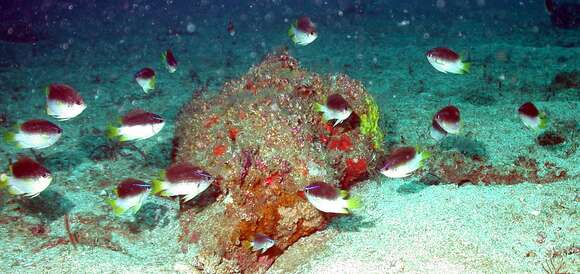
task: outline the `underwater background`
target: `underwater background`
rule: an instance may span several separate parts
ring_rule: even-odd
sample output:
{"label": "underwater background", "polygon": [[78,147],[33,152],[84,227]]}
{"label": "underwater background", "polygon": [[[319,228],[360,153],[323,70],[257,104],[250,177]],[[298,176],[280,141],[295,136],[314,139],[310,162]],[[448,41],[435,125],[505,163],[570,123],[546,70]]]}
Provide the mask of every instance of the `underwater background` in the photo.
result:
{"label": "underwater background", "polygon": [[[3,135],[29,119],[45,119],[57,124],[64,133],[54,146],[32,151],[3,140],[0,149],[0,172],[10,175],[9,165],[25,154],[39,162],[52,172],[53,182],[35,198],[21,197],[0,189],[0,273],[580,273],[579,203],[580,197],[579,107],[580,103],[580,27],[563,28],[552,23],[544,1],[472,0],[349,1],[345,0],[263,1],[101,1],[0,0],[0,124]],[[276,149],[294,171],[306,166],[308,176],[291,175],[301,189],[310,177],[345,188],[362,201],[361,206],[345,216],[318,212],[307,201],[292,197],[294,215],[311,214],[319,223],[304,232],[301,225],[287,226],[301,233],[268,235],[278,242],[277,250],[262,254],[243,247],[253,236],[231,233],[228,222],[211,220],[224,215],[218,206],[233,214],[252,208],[236,200],[236,190],[228,183],[212,185],[213,197],[200,197],[187,207],[176,198],[150,195],[133,216],[115,216],[108,202],[119,182],[130,177],[149,182],[176,159],[190,158],[215,176],[227,178],[225,164],[243,167],[248,147],[260,147],[260,154],[269,149],[265,140],[299,121],[316,137],[295,142],[273,136],[274,142],[287,142],[289,151]],[[356,127],[335,146],[318,136],[326,127],[313,106],[339,88],[336,83],[349,83],[355,91],[348,98],[355,112],[370,114],[364,99],[372,97],[379,111],[378,128],[384,137],[375,144]],[[165,118],[165,127],[155,136],[120,147],[106,136],[106,127],[134,109],[144,109]],[[74,86],[88,107],[78,116],[63,122],[47,115],[45,88],[54,82]],[[381,174],[381,159],[400,146],[420,146],[433,155],[410,177],[390,178]],[[451,48],[472,65],[468,74],[455,74],[438,72],[425,57],[428,50],[438,47]],[[429,134],[434,114],[449,104],[461,110],[462,132],[435,141]],[[262,178],[255,160],[249,178],[262,182],[251,187],[257,193],[285,197],[296,190],[291,180]],[[305,46],[297,45],[288,36],[288,28],[303,15],[315,22],[318,38]],[[528,129],[518,115],[518,107],[531,101],[549,118],[547,128]],[[254,124],[256,120],[217,122],[222,109],[241,110],[277,123]],[[156,71],[155,90],[144,93],[134,75],[147,66]],[[363,176],[344,184],[350,158],[367,162]],[[306,99],[293,95],[303,82],[310,88],[317,85],[313,79],[320,79],[322,89]],[[170,74],[160,56],[170,48],[178,61],[177,70]],[[206,138],[184,151],[187,135]],[[291,72],[274,70],[276,61]],[[264,225],[263,216],[257,216],[255,226]],[[278,109],[300,105],[287,113]],[[308,153],[301,144],[313,144]],[[281,188],[271,192],[269,188],[277,183]],[[261,81],[269,77],[286,81]]]}

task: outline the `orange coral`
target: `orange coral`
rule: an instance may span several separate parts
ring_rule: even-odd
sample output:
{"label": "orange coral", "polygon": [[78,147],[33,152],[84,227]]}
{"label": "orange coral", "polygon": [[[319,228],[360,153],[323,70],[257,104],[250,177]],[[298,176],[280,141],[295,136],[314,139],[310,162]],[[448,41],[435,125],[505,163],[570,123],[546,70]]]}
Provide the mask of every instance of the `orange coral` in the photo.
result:
{"label": "orange coral", "polygon": [[222,156],[224,154],[225,154],[227,148],[225,144],[218,144],[220,145],[216,145],[213,149],[213,155],[217,157]]}
{"label": "orange coral", "polygon": [[351,139],[348,135],[344,134],[337,138],[332,138],[328,143],[327,147],[332,150],[333,149],[343,151],[347,151],[351,149],[352,147],[352,143]]}
{"label": "orange coral", "polygon": [[251,91],[255,96],[257,93],[257,87],[251,79],[248,79],[246,82],[244,89]]}
{"label": "orange coral", "polygon": [[366,160],[362,159],[354,158],[348,158],[346,161],[346,166],[341,180],[340,185],[342,189],[348,189],[355,183],[364,180],[368,177],[368,173],[367,168],[368,168]]}
{"label": "orange coral", "polygon": [[209,117],[204,123],[204,127],[209,129],[219,122],[219,117],[214,115],[214,116]]}
{"label": "orange coral", "polygon": [[239,129],[234,127],[233,127],[228,130],[228,135],[231,141],[232,140],[234,142],[236,141],[238,133],[239,133]]}

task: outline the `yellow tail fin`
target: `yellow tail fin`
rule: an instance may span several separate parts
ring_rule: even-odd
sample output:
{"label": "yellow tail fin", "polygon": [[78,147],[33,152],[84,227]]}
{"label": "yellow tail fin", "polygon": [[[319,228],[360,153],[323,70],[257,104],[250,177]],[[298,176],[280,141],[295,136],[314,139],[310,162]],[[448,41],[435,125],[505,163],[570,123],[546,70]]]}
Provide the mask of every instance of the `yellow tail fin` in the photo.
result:
{"label": "yellow tail fin", "polygon": [[349,209],[353,209],[360,208],[362,205],[362,201],[357,197],[353,197],[347,200],[347,208]]}
{"label": "yellow tail fin", "polygon": [[539,121],[540,119],[538,127],[540,129],[543,129],[547,127],[548,121],[547,115],[543,112],[539,114]]}
{"label": "yellow tail fin", "polygon": [[117,201],[113,199],[108,199],[107,201],[111,206],[115,215],[118,216],[122,215],[125,211],[125,210],[117,205]]}
{"label": "yellow tail fin", "polygon": [[464,63],[463,64],[463,65],[461,69],[462,74],[466,74],[470,72],[471,64],[472,63],[466,62]]}
{"label": "yellow tail fin", "polygon": [[153,90],[155,89],[156,81],[156,76],[152,76],[154,77],[149,81],[149,89]]}
{"label": "yellow tail fin", "polygon": [[107,135],[107,138],[112,139],[119,139],[119,128],[112,125],[108,125],[110,126],[107,126],[107,130],[105,131]]}
{"label": "yellow tail fin", "polygon": [[9,144],[12,144],[16,142],[15,137],[15,133],[13,132],[5,132],[3,136],[5,142]]}
{"label": "yellow tail fin", "polygon": [[4,188],[8,186],[8,178],[7,174],[4,174],[4,173],[0,175],[0,188]]}
{"label": "yellow tail fin", "polygon": [[152,180],[152,188],[151,190],[153,194],[157,194],[160,193],[163,197],[162,193],[164,189],[163,184],[163,183],[162,179],[158,178]]}
{"label": "yellow tail fin", "polygon": [[247,249],[252,249],[253,247],[253,245],[251,241],[246,240],[242,242],[242,246]]}

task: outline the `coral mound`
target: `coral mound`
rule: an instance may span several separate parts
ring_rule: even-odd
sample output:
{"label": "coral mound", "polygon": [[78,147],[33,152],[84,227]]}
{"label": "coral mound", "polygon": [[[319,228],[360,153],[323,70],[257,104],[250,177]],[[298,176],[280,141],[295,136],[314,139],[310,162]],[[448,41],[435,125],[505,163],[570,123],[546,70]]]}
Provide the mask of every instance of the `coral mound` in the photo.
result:
{"label": "coral mound", "polygon": [[[185,239],[196,238],[186,245],[198,245],[199,251],[192,260],[197,267],[211,273],[264,273],[278,256],[299,239],[324,228],[334,216],[320,212],[298,194],[305,186],[315,181],[324,181],[346,189],[369,176],[367,168],[376,166],[372,156],[375,145],[371,136],[361,134],[359,115],[369,115],[367,100],[370,96],[360,83],[344,75],[323,76],[301,69],[297,61],[283,50],[269,56],[239,79],[225,83],[219,95],[209,99],[195,98],[182,109],[177,121],[174,145],[174,161],[188,161],[202,167],[218,179],[212,188],[190,204],[182,206],[181,222]],[[328,96],[337,93],[343,96],[353,110],[351,117],[335,127],[329,122],[322,121],[322,115],[315,110],[315,103],[325,103]],[[275,246],[262,254],[245,247],[258,231],[276,240]]]}

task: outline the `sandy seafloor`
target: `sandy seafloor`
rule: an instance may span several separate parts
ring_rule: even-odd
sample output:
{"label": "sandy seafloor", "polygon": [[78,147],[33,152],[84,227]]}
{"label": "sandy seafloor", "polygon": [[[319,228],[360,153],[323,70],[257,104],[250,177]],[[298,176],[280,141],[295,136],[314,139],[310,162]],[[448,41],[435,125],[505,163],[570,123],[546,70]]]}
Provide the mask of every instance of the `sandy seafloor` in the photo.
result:
{"label": "sandy seafloor", "polygon": [[[450,102],[460,108],[467,138],[481,147],[493,165],[509,165],[520,155],[555,164],[567,170],[570,179],[548,185],[522,184],[510,186],[443,185],[424,186],[414,177],[396,180],[378,176],[354,189],[353,194],[362,198],[364,206],[351,216],[336,219],[329,228],[300,241],[277,260],[270,271],[276,273],[541,273],[550,251],[579,246],[580,240],[578,209],[580,201],[580,152],[565,158],[562,151],[578,141],[574,134],[563,146],[549,149],[537,146],[534,132],[525,129],[516,114],[517,106],[529,100],[548,113],[553,127],[568,122],[579,123],[580,90],[569,89],[549,96],[545,89],[557,73],[580,68],[580,30],[552,30],[539,2],[536,11],[477,9],[464,12],[416,16],[407,27],[396,26],[398,21],[411,18],[408,14],[396,13],[392,18],[375,15],[324,15],[319,21],[320,38],[308,47],[290,47],[291,54],[300,60],[302,66],[319,73],[345,73],[363,82],[379,103],[388,144],[399,143],[403,137],[408,144],[434,145],[427,132],[433,113]],[[0,68],[1,109],[12,122],[44,117],[44,87],[50,82],[64,82],[76,87],[85,98],[89,108],[80,116],[60,124],[65,134],[56,146],[42,150],[55,179],[47,191],[35,199],[72,215],[89,213],[113,216],[104,199],[118,181],[128,176],[148,180],[169,163],[174,120],[180,107],[189,100],[195,85],[190,76],[194,71],[202,81],[211,78],[208,96],[218,91],[224,80],[239,77],[265,54],[287,44],[285,17],[292,18],[298,15],[279,11],[265,16],[260,24],[233,13],[237,34],[232,38],[225,32],[225,18],[191,19],[196,25],[196,32],[178,37],[167,35],[164,20],[151,24],[148,18],[137,18],[123,26],[115,26],[114,20],[102,26],[89,20],[68,22],[50,40],[34,45],[0,44],[4,59],[11,55],[19,68]],[[64,245],[34,253],[33,249],[43,244],[47,239],[34,237],[26,230],[14,233],[15,224],[0,224],[0,240],[0,273],[154,273],[195,272],[192,263],[196,250],[192,248],[184,254],[177,243],[180,227],[176,219],[177,205],[169,200],[151,198],[143,209],[166,209],[161,222],[144,229],[138,241],[120,241],[123,252],[91,247]],[[146,165],[137,156],[97,162],[88,159],[91,149],[105,142],[102,132],[107,123],[133,108],[142,108],[165,116],[169,122],[158,136],[135,144],[150,156]],[[425,59],[424,51],[441,44],[468,55],[474,63],[470,75],[445,75],[434,70]],[[45,222],[54,237],[65,236],[62,215],[45,212],[29,212],[22,220],[32,223]],[[158,90],[146,96],[133,80],[133,74],[144,66],[152,66],[158,71]],[[176,74],[168,74],[159,62],[160,53],[169,46],[173,49],[180,63]],[[0,219],[21,214],[13,210],[19,202],[3,192],[0,196]],[[564,256],[565,269],[572,273],[580,272],[579,253]],[[7,167],[7,159],[21,152],[2,143],[0,166]],[[243,13],[249,18],[265,14]],[[494,80],[488,84],[483,75],[488,75]],[[126,33],[108,31],[126,28]],[[104,188],[99,186],[102,181],[110,182]]]}

